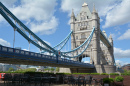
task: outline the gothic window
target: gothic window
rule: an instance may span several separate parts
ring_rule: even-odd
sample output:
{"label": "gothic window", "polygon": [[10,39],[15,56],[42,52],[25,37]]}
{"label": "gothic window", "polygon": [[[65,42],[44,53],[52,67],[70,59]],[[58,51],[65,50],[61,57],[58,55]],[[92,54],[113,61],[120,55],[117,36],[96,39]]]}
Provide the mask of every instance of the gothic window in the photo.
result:
{"label": "gothic window", "polygon": [[84,21],[84,26],[86,26],[86,23]]}
{"label": "gothic window", "polygon": [[88,24],[88,22],[85,22],[86,27]]}
{"label": "gothic window", "polygon": [[87,20],[89,18],[87,15]]}
{"label": "gothic window", "polygon": [[81,19],[82,21],[82,16]]}
{"label": "gothic window", "polygon": [[78,26],[80,26],[80,23],[78,23]]}
{"label": "gothic window", "polygon": [[81,39],[87,38],[86,37],[84,33],[83,32],[81,35]]}
{"label": "gothic window", "polygon": [[84,20],[86,20],[86,17],[84,15]]}
{"label": "gothic window", "polygon": [[84,23],[82,21],[81,26],[84,26]]}

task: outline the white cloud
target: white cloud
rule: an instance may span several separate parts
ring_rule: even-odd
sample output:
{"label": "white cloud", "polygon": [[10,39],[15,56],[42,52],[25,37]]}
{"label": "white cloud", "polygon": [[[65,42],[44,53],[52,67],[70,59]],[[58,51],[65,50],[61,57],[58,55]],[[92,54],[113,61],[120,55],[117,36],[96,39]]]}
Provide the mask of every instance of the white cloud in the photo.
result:
{"label": "white cloud", "polygon": [[[10,9],[13,14],[21,20],[22,20],[28,23],[25,24],[29,24],[30,27],[31,25],[31,29],[36,33],[40,32],[41,33],[50,34],[54,33],[58,24],[58,19],[54,16],[55,8],[55,7],[57,4],[56,0],[48,0],[50,1],[46,0],[21,0],[19,5],[18,6],[14,5],[13,7],[13,5],[10,7],[7,8]],[[3,20],[1,16],[0,17],[0,22],[2,22],[2,20]],[[50,22],[52,26],[49,26]],[[4,2],[8,2],[7,0]],[[35,27],[32,27],[33,26]]]}
{"label": "white cloud", "polygon": [[114,27],[115,31],[119,31],[121,28],[119,26],[115,26],[117,27]]}
{"label": "white cloud", "polygon": [[[129,18],[130,13],[129,11],[130,5],[130,1],[128,0],[85,0],[85,2],[87,2],[88,5],[92,13],[93,7],[93,2],[95,5],[96,9],[98,9],[99,16],[101,16],[105,17],[106,23],[105,21],[105,25],[103,25],[103,28],[105,28],[113,26],[120,25],[130,22],[130,16]],[[70,17],[70,15],[73,8],[74,10],[75,15],[77,15],[77,12],[78,14],[80,10],[82,5],[84,2],[83,0],[74,0],[76,1],[70,0],[62,0],[61,6],[61,10],[64,12],[67,12]]]}
{"label": "white cloud", "polygon": [[54,9],[57,3],[56,4],[56,0],[51,0],[51,4],[50,1],[44,0],[36,0],[38,1],[34,0],[22,0],[21,3],[22,4],[18,6],[11,9],[12,12],[21,19],[23,20],[27,20],[31,18],[35,19],[37,21],[43,20],[47,20],[51,18],[55,10]]}
{"label": "white cloud", "polygon": [[4,46],[10,47],[10,43],[0,38],[0,44]]}
{"label": "white cloud", "polygon": [[22,50],[29,51],[28,49],[24,49]]}
{"label": "white cloud", "polygon": [[[84,2],[85,1],[88,5],[91,11],[93,10],[93,2],[95,4],[96,8],[97,9],[98,9],[100,17],[101,16],[105,16],[108,11],[112,9],[115,5],[116,4],[112,4],[116,1],[112,0],[74,0],[76,1],[70,0],[62,0],[61,6],[61,10],[64,12],[68,12],[70,16],[72,9],[74,9],[74,11],[76,14],[80,11],[81,7]],[[120,1],[122,0],[117,0]]]}
{"label": "white cloud", "polygon": [[118,38],[118,40],[129,39],[130,39],[130,29],[128,29],[125,33]]}
{"label": "white cloud", "polygon": [[44,42],[51,46],[51,43],[47,41],[44,40]]}
{"label": "white cloud", "polygon": [[84,63],[91,63],[88,61],[84,61]]}
{"label": "white cloud", "polygon": [[108,12],[107,11],[106,17],[106,21],[104,26],[103,27],[103,28],[107,28],[113,26],[120,25],[130,22],[130,16],[129,18],[130,12],[130,8],[129,10],[130,6],[130,1],[128,0],[122,0],[122,2],[121,3],[117,5],[112,9]]}
{"label": "white cloud", "polygon": [[117,60],[115,61],[117,66],[120,67],[124,65],[128,64],[128,62],[126,62],[119,60]]}
{"label": "white cloud", "polygon": [[126,50],[123,50],[119,48],[114,48],[114,57],[117,58],[130,58],[130,49]]}
{"label": "white cloud", "polygon": [[102,22],[104,20],[100,18],[100,22]]}
{"label": "white cloud", "polygon": [[0,0],[0,2],[4,3],[3,4],[8,6],[9,7],[13,6],[13,4],[18,0]]}
{"label": "white cloud", "polygon": [[38,22],[38,24],[34,23],[31,24],[31,30],[36,33],[45,34],[51,34],[55,32],[57,25],[58,27],[58,22],[56,18],[54,17],[53,16],[51,20],[47,22],[43,22],[39,24]]}

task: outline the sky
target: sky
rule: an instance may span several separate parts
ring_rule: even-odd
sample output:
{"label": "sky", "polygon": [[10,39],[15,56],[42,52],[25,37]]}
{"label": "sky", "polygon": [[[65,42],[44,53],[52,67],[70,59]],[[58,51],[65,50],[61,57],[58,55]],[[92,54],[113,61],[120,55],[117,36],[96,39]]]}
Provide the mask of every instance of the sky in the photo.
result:
{"label": "sky", "polygon": [[[87,3],[90,10],[92,13],[93,5],[95,3],[95,7],[99,15],[100,19],[100,28],[101,30],[105,30],[108,37],[111,34],[113,38],[114,42],[114,54],[115,60],[116,62],[121,64],[122,65],[130,63],[130,8],[130,0],[0,0],[10,11],[38,36],[52,47],[59,43],[61,41],[69,34],[70,30],[70,23],[69,25],[70,15],[73,8],[76,16],[79,13],[83,3],[85,2]],[[5,46],[12,47],[13,47],[14,34],[14,30],[6,20],[0,15],[0,44]],[[29,45],[28,41],[23,38],[18,32],[15,32],[15,42],[14,47],[20,47],[25,50],[28,50]],[[30,51],[36,52],[40,52],[38,48],[31,44],[30,45]],[[68,45],[67,50],[71,49],[70,48],[70,39]],[[89,58],[84,59],[87,60],[84,62],[89,62]]]}

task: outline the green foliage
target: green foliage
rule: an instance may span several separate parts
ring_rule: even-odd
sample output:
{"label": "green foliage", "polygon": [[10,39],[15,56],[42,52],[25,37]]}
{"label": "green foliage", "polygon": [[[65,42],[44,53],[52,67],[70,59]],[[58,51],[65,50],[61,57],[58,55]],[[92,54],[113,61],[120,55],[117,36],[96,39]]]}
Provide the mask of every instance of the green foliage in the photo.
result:
{"label": "green foliage", "polygon": [[117,73],[110,73],[110,75],[120,75]]}
{"label": "green foliage", "polygon": [[114,82],[114,79],[112,78],[103,78],[103,82],[105,83],[109,83]]}
{"label": "green foliage", "polygon": [[14,70],[11,66],[8,71],[9,72],[14,71]]}
{"label": "green foliage", "polygon": [[90,73],[72,73],[77,75],[79,74],[82,75],[90,75]]}
{"label": "green foliage", "polygon": [[124,73],[127,73],[127,70],[124,70]]}
{"label": "green foliage", "polygon": [[47,71],[50,71],[50,68],[46,68],[43,70]]}
{"label": "green foliage", "polygon": [[130,75],[130,69],[129,71],[125,70],[123,71],[125,72],[120,75]]}
{"label": "green foliage", "polygon": [[72,74],[76,74],[79,75],[77,74],[82,75],[100,75],[100,73],[74,73]]}
{"label": "green foliage", "polygon": [[106,73],[105,73],[101,73],[101,75],[110,75]]}
{"label": "green foliage", "polygon": [[15,71],[15,73],[19,73],[30,72],[35,72],[36,70],[36,68],[28,68],[26,69],[20,69]]}
{"label": "green foliage", "polygon": [[50,67],[50,70],[52,73],[55,69],[52,67],[51,69]]}
{"label": "green foliage", "polygon": [[71,75],[71,73],[63,73],[66,75]]}
{"label": "green foliage", "polygon": [[115,79],[115,81],[120,82],[121,82],[125,79],[121,76],[116,76]]}
{"label": "green foliage", "polygon": [[53,72],[55,70],[52,66],[51,68],[45,68],[44,70],[49,72],[49,71]]}
{"label": "green foliage", "polygon": [[56,67],[56,72],[59,72],[59,67]]}

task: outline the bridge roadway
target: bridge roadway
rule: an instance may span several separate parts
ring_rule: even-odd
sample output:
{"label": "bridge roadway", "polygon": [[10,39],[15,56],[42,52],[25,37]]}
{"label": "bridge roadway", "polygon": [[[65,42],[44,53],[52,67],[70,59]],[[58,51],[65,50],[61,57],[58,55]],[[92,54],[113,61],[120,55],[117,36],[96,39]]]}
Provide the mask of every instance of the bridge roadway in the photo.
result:
{"label": "bridge roadway", "polygon": [[94,65],[87,63],[83,63],[76,61],[65,59],[62,58],[56,59],[56,57],[48,55],[46,55],[38,53],[31,52],[23,50],[13,48],[7,47],[0,45],[0,63],[16,64],[32,65],[43,66],[47,66],[58,67],[73,68],[89,68],[91,69],[92,68],[93,70],[94,66]]}

